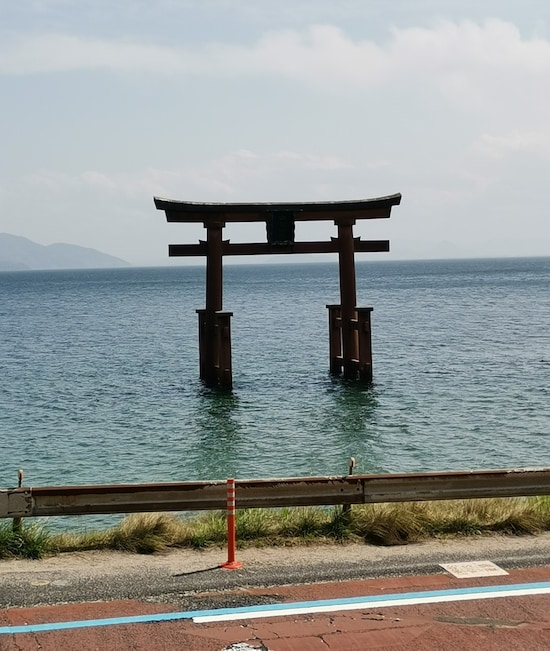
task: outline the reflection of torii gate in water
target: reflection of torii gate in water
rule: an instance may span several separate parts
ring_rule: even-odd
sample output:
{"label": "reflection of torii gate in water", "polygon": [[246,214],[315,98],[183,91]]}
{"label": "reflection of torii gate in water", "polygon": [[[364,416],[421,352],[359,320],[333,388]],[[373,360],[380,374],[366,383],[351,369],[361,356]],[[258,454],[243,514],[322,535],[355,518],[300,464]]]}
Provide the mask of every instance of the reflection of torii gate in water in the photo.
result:
{"label": "reflection of torii gate in water", "polygon": [[[395,194],[385,197],[355,201],[299,203],[201,203],[154,199],[157,209],[165,211],[167,222],[202,223],[207,231],[207,240],[197,244],[169,245],[169,256],[206,256],[206,307],[197,311],[199,318],[199,339],[200,377],[207,384],[232,389],[230,312],[223,311],[222,291],[223,283],[223,255],[293,254],[337,252],[339,257],[340,305],[328,305],[329,319],[330,371],[349,379],[372,380],[372,361],[370,319],[371,307],[356,307],[355,252],[389,252],[389,240],[365,241],[353,237],[353,227],[357,219],[390,218],[391,206],[400,204],[401,194]],[[222,230],[227,222],[263,222],[267,225],[267,243],[231,243],[222,239]],[[295,242],[295,221],[334,220],[339,235],[327,242]]]}

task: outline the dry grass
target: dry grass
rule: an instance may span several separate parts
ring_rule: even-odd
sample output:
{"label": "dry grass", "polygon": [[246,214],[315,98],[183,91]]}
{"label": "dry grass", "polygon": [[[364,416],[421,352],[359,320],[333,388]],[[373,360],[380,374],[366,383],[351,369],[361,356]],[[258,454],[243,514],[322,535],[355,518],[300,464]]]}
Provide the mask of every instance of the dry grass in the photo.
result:
{"label": "dry grass", "polygon": [[[240,547],[363,541],[368,544],[383,545],[400,545],[438,537],[480,535],[495,532],[514,535],[531,534],[550,530],[550,497],[497,499],[384,504],[354,506],[347,512],[341,508],[299,508],[242,510],[237,513],[237,542]],[[136,514],[128,516],[116,526],[106,530],[81,534],[68,533],[50,534],[41,529],[25,526],[17,535],[11,531],[11,522],[0,526],[0,557],[21,556],[36,558],[48,553],[108,549],[139,553],[154,553],[180,547],[199,549],[212,546],[223,546],[226,542],[226,521],[224,512],[207,512],[191,518],[182,518],[172,514]]]}

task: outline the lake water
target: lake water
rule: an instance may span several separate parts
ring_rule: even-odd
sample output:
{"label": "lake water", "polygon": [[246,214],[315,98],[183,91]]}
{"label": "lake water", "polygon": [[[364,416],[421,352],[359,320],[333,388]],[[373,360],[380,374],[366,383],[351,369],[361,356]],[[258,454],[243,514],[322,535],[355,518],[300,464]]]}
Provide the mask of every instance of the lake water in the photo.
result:
{"label": "lake water", "polygon": [[111,270],[0,273],[0,437],[0,487],[14,486],[18,468],[25,469],[25,483],[29,486],[79,484],[346,474],[349,456],[356,457],[358,473],[538,466],[550,464],[550,258],[409,262],[357,262],[358,305],[373,305],[374,386],[368,388],[331,377],[328,371],[328,319],[325,305],[339,302],[337,263],[225,266],[224,309],[232,311],[234,391],[230,394],[208,390],[198,379],[197,309],[204,306],[204,268],[198,267],[130,268]]}

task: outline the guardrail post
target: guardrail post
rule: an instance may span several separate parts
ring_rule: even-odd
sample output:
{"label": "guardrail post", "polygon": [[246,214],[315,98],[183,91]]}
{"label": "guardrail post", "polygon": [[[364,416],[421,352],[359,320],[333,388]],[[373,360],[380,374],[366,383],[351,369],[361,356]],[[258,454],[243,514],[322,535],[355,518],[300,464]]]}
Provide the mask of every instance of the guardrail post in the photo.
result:
{"label": "guardrail post", "polygon": [[[349,462],[348,472],[348,476],[351,476],[356,465],[356,461],[354,457],[350,457]],[[343,505],[342,506],[342,514],[344,514],[349,518],[351,511],[351,504],[345,504]]]}
{"label": "guardrail post", "polygon": [[[21,517],[17,517],[13,519],[12,526],[12,531],[17,534],[21,533],[22,529],[22,521]],[[18,471],[18,487],[20,488],[22,487],[22,483],[24,476],[24,472],[21,468]]]}
{"label": "guardrail post", "polygon": [[236,512],[235,487],[235,479],[227,479],[227,514],[228,536],[228,560],[220,566],[225,569],[241,569],[243,564],[235,560],[236,540],[235,516]]}

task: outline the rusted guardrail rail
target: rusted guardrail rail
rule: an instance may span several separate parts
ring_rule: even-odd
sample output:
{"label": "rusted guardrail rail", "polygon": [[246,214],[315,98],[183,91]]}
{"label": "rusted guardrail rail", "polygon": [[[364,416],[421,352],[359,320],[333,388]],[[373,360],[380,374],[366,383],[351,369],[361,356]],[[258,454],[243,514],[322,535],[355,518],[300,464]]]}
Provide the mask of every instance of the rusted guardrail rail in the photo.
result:
{"label": "rusted guardrail rail", "polygon": [[[550,468],[532,468],[429,473],[369,475],[248,480],[235,480],[237,508],[268,508],[316,505],[338,505],[372,503],[529,496],[550,494]],[[0,518],[169,511],[222,510],[226,505],[226,483],[222,481],[116,485],[41,487],[24,487],[0,490]]]}

